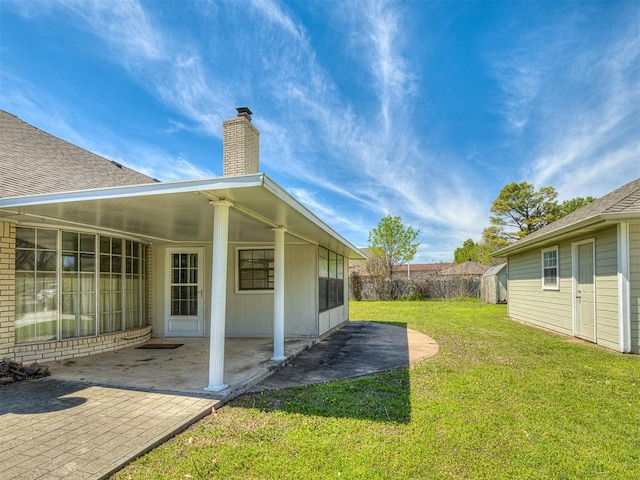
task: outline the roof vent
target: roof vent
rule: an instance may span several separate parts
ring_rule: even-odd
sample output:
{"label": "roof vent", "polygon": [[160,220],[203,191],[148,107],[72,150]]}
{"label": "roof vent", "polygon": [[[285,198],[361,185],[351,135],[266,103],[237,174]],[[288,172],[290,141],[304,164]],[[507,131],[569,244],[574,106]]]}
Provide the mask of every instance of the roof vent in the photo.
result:
{"label": "roof vent", "polygon": [[118,162],[114,161],[115,160],[110,160],[111,163],[117,167],[121,169],[123,168],[123,165]]}

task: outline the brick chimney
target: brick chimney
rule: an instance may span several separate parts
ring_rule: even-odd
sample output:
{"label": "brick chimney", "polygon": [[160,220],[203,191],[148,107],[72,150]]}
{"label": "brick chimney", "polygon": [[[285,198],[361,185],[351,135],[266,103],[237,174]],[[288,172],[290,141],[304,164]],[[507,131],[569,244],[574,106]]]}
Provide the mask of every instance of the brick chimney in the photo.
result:
{"label": "brick chimney", "polygon": [[252,111],[247,107],[236,107],[238,113],[237,117],[223,121],[223,176],[228,176],[259,173],[259,131],[251,124],[251,119]]}

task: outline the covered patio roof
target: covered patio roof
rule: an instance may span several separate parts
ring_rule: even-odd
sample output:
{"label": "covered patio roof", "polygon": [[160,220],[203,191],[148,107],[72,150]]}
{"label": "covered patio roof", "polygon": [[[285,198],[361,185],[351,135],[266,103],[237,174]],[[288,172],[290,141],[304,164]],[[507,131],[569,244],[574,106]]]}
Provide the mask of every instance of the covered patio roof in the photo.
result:
{"label": "covered patio roof", "polygon": [[64,226],[116,232],[137,237],[150,243],[161,242],[175,243],[194,242],[210,242],[212,238],[214,209],[209,202],[223,200],[232,203],[229,219],[229,242],[273,243],[273,228],[285,228],[287,242],[303,241],[324,246],[347,258],[363,258],[358,249],[307,209],[266,175],[260,173],[246,175],[174,182],[153,183],[0,199],[0,219],[20,221],[41,225]]}

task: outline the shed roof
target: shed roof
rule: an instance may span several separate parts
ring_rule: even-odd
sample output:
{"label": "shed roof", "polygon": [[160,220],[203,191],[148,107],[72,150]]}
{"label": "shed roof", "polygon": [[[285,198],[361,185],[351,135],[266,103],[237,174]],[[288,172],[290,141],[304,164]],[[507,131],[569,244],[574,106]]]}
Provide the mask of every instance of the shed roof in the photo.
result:
{"label": "shed roof", "polygon": [[619,221],[626,218],[640,218],[640,177],[597,199],[591,203],[571,213],[509,245],[495,252],[495,256],[507,255],[542,241],[598,223],[609,221]]}
{"label": "shed roof", "polygon": [[0,110],[0,198],[51,193],[74,190],[131,185],[158,182],[155,179],[88,151],[45,132],[27,123],[8,112]]}
{"label": "shed roof", "polygon": [[506,262],[490,267],[483,275],[483,277],[487,277],[491,276],[496,275],[502,271],[507,265],[507,263]]}

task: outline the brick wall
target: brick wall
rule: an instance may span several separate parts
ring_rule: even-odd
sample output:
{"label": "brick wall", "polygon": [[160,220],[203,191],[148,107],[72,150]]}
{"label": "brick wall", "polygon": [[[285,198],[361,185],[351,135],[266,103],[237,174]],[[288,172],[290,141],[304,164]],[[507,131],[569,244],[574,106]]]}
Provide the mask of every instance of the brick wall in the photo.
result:
{"label": "brick wall", "polygon": [[92,337],[35,344],[15,345],[15,361],[28,364],[35,362],[42,363],[49,361],[60,360],[80,357],[117,350],[121,348],[135,346],[146,342],[151,336],[151,326],[147,326],[137,329]]}
{"label": "brick wall", "polygon": [[223,121],[223,176],[259,173],[259,133],[247,118],[243,117],[237,117],[235,118]]}
{"label": "brick wall", "polygon": [[0,222],[0,358],[14,359],[15,327],[15,239],[16,231],[15,224],[7,222]]}

